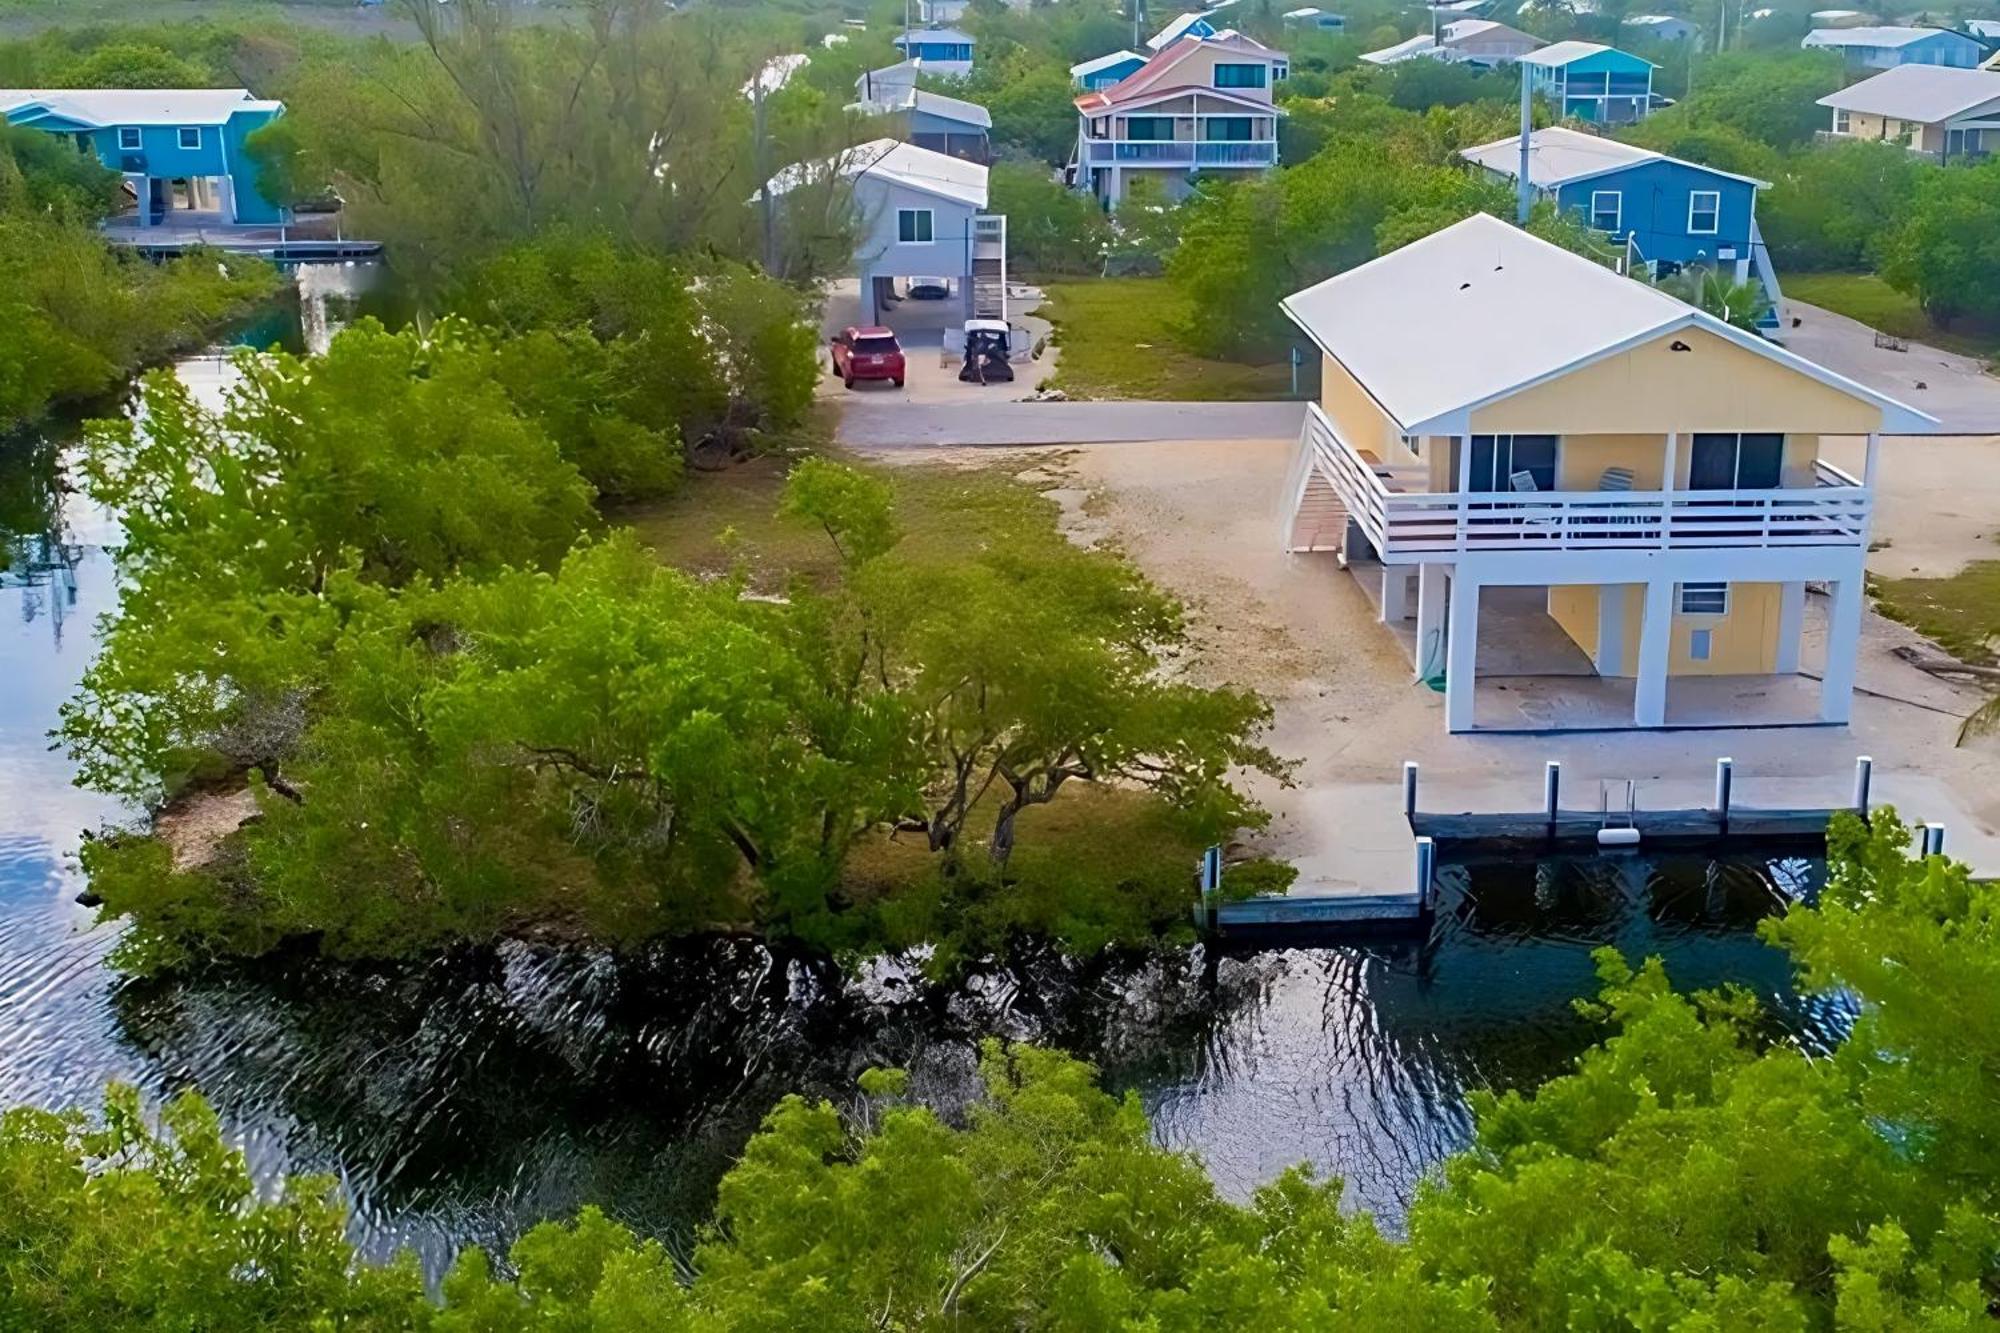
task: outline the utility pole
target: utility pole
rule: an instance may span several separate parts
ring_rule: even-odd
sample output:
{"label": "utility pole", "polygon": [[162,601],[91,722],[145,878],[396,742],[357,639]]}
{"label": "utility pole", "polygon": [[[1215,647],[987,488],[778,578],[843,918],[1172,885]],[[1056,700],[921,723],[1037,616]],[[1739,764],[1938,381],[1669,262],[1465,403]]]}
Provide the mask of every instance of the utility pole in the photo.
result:
{"label": "utility pole", "polygon": [[1532,113],[1531,67],[1526,61],[1518,61],[1518,66],[1521,74],[1517,179],[1517,224],[1526,227],[1532,208],[1533,193],[1530,176]]}

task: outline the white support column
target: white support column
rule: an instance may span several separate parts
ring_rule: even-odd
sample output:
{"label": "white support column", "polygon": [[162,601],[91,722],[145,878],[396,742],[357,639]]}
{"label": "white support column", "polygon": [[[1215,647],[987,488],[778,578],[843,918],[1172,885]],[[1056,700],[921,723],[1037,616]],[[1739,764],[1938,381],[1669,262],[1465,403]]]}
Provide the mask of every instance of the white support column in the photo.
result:
{"label": "white support column", "polygon": [[1828,583],[1831,604],[1826,639],[1826,660],[1822,680],[1820,719],[1830,723],[1845,723],[1849,720],[1855,675],[1864,597],[1863,578],[1857,569],[1852,575]]}
{"label": "white support column", "polygon": [[1381,596],[1380,619],[1384,624],[1397,625],[1408,616],[1408,595],[1411,577],[1411,572],[1407,566],[1395,565],[1383,565],[1381,577]]}
{"label": "white support column", "polygon": [[1448,732],[1468,732],[1474,726],[1475,674],[1477,652],[1480,585],[1466,574],[1465,566],[1461,564],[1454,570],[1449,601],[1447,643],[1446,721]]}
{"label": "white support column", "polygon": [[1864,523],[1860,543],[1864,551],[1868,548],[1873,522],[1873,507],[1876,502],[1875,489],[1878,471],[1879,449],[1881,437],[1879,432],[1872,432],[1867,435],[1862,482],[1867,491],[1870,508],[1868,520]]}
{"label": "white support column", "polygon": [[[1678,470],[1679,432],[1668,432],[1665,439],[1661,490],[1671,495],[1679,489],[1677,482]],[[1670,516],[1672,504],[1670,499],[1660,515],[1660,543],[1662,547],[1669,545],[1671,530]]]}
{"label": "white support column", "polygon": [[1620,676],[1628,673],[1624,658],[1626,636],[1627,584],[1604,584],[1598,586],[1598,601],[1597,637],[1593,657],[1593,664],[1598,674],[1604,677]]}
{"label": "white support column", "polygon": [[[1465,434],[1452,437],[1457,451],[1456,491],[1462,497],[1471,492],[1471,435]],[[1457,550],[1466,550],[1468,531],[1464,506],[1461,500],[1455,522]]]}
{"label": "white support column", "polygon": [[1656,578],[1645,583],[1644,609],[1636,674],[1634,713],[1635,726],[1662,727],[1665,722],[1672,612],[1675,583],[1671,579]]}
{"label": "white support column", "polygon": [[1800,669],[1803,619],[1807,585],[1802,580],[1780,583],[1780,599],[1774,672],[1781,675],[1797,674]]}
{"label": "white support column", "polygon": [[1422,681],[1427,675],[1444,669],[1444,635],[1447,594],[1446,567],[1439,563],[1428,562],[1418,566],[1415,669],[1416,679]]}

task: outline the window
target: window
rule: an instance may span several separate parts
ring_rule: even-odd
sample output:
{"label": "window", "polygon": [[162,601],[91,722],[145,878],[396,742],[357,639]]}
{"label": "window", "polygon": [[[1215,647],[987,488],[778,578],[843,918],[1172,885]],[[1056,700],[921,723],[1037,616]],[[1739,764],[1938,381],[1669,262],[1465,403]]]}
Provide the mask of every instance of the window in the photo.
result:
{"label": "window", "polygon": [[1783,435],[1774,433],[1758,434],[1718,434],[1698,433],[1693,436],[1688,485],[1691,490],[1752,490],[1775,489],[1782,485]]}
{"label": "window", "polygon": [[1728,613],[1729,585],[1725,582],[1691,582],[1679,584],[1679,612],[1684,615],[1722,616]]}
{"label": "window", "polygon": [[142,146],[141,130],[137,127],[119,127],[118,134],[118,142],[120,150],[139,150]]}
{"label": "window", "polygon": [[1716,234],[1719,228],[1720,193],[1716,191],[1691,191],[1690,196],[1688,229],[1691,235]]}
{"label": "window", "polygon": [[178,129],[178,144],[181,149],[190,150],[198,150],[202,144],[202,132],[200,127],[193,127],[185,126]]}
{"label": "window", "polygon": [[1253,121],[1251,117],[1209,117],[1204,120],[1204,139],[1211,141],[1250,141],[1253,137]]}
{"label": "window", "polygon": [[1127,119],[1127,140],[1159,142],[1174,140],[1174,118],[1163,116],[1147,117],[1135,116]]}
{"label": "window", "polygon": [[1849,110],[1842,108],[1838,108],[1834,110],[1833,125],[1833,133],[1844,135],[1851,133]]}
{"label": "window", "polygon": [[1260,63],[1218,63],[1214,68],[1214,86],[1220,88],[1265,88],[1267,80],[1268,67]]}
{"label": "window", "polygon": [[1695,661],[1707,661],[1711,659],[1712,643],[1712,631],[1708,627],[1690,630],[1689,645],[1689,658]]}
{"label": "window", "polygon": [[1090,120],[1090,137],[1094,139],[1104,139],[1109,137],[1110,131],[1110,122],[1108,117],[1097,117]]}
{"label": "window", "polygon": [[1590,208],[1590,224],[1593,229],[1610,233],[1621,231],[1622,211],[1622,194],[1617,191],[1592,191]]}
{"label": "window", "polygon": [[[1503,492],[1513,490],[1512,474],[1524,471],[1533,476],[1537,490],[1550,491],[1555,489],[1557,437],[1553,435],[1474,435],[1471,440],[1471,472],[1469,490],[1475,492]],[[1453,467],[1457,468],[1456,445],[1454,441]]]}
{"label": "window", "polygon": [[929,209],[900,209],[898,213],[898,241],[904,243],[930,243],[934,240],[933,223],[933,211]]}

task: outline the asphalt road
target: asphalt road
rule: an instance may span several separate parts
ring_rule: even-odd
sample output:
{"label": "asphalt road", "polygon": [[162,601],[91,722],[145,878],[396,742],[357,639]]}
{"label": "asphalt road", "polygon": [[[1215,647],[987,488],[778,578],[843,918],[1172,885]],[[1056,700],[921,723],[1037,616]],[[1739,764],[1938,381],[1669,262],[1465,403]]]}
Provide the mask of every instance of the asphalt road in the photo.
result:
{"label": "asphalt road", "polygon": [[993,386],[991,400],[925,404],[855,393],[843,401],[838,436],[842,442],[858,448],[910,448],[930,446],[1046,445],[1165,440],[1294,439],[1302,427],[1304,407],[1300,402],[1155,402],[1133,401],[1031,402],[1008,399],[1009,386]]}
{"label": "asphalt road", "polygon": [[1904,353],[1875,347],[1875,330],[1856,321],[1802,302],[1786,302],[1787,312],[1801,322],[1787,331],[1786,346],[1791,351],[1939,419],[1940,424],[1927,433],[1954,435],[2000,435],[2000,378],[1987,374],[1977,360],[1913,342]]}

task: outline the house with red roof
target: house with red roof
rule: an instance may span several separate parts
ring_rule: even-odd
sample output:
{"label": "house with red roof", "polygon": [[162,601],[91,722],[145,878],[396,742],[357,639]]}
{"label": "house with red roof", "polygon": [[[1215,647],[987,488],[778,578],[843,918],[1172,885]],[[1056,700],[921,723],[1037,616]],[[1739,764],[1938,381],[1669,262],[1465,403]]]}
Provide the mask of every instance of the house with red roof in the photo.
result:
{"label": "house with red roof", "polygon": [[1273,103],[1273,86],[1289,74],[1288,56],[1230,29],[1211,35],[1182,35],[1125,78],[1076,97],[1080,139],[1072,166],[1072,182],[1114,210],[1140,174],[1158,180],[1168,200],[1186,196],[1201,171],[1265,171],[1278,163],[1277,124],[1284,112]]}

